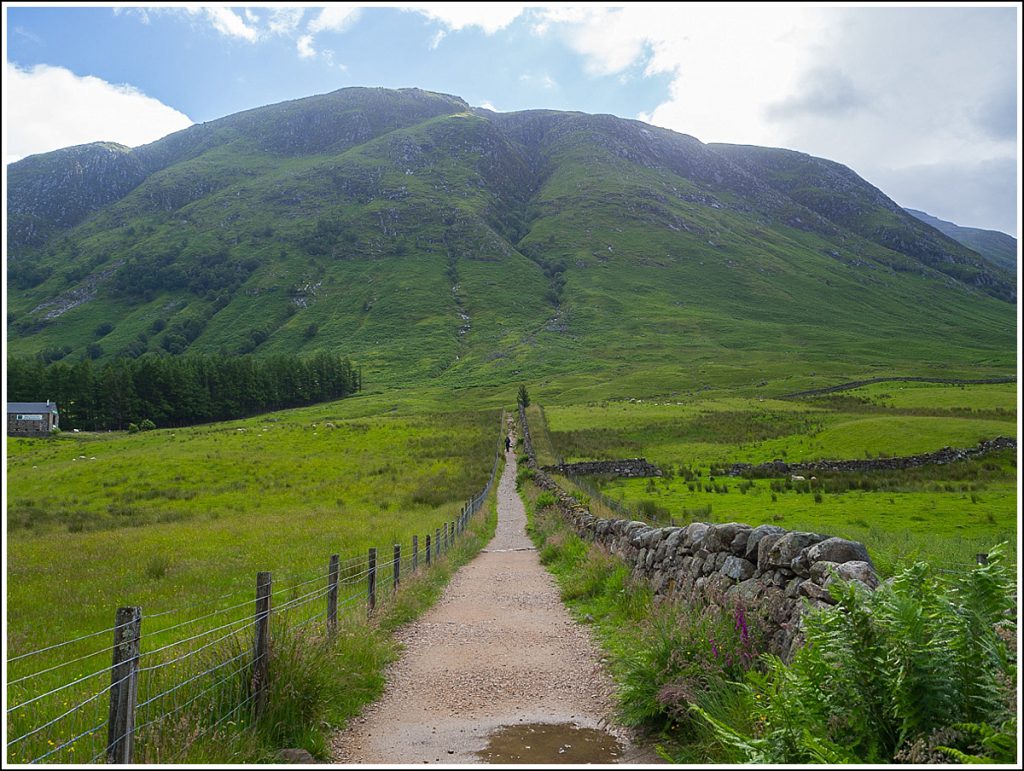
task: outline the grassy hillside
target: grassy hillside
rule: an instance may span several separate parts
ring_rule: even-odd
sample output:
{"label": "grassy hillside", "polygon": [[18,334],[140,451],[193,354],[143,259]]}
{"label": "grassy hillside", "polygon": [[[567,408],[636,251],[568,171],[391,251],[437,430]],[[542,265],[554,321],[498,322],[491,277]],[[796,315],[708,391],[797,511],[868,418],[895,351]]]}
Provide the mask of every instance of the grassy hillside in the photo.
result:
{"label": "grassy hillside", "polygon": [[1018,261],[1018,251],[1016,239],[1002,232],[969,227],[963,227],[920,211],[907,208],[907,212],[983,256],[994,264],[1012,273],[1016,273]]}
{"label": "grassy hillside", "polygon": [[[1004,374],[1014,367],[1015,313],[1006,301],[1013,280],[972,253],[891,207],[882,194],[847,170],[840,186],[821,183],[828,162],[808,158],[782,172],[729,150],[634,121],[549,111],[504,114],[471,111],[457,98],[423,92],[351,89],[243,113],[186,130],[132,153],[146,178],[112,203],[98,197],[88,215],[39,243],[17,242],[10,255],[9,350],[14,354],[60,357],[139,355],[147,352],[304,352],[330,347],[363,367],[365,387],[435,383],[442,387],[493,388],[529,377],[544,392],[574,399],[603,388],[663,393],[791,379],[792,389],[824,379],[892,374]],[[42,216],[61,200],[45,182],[59,158],[36,156],[12,167],[12,197],[26,216]]]}

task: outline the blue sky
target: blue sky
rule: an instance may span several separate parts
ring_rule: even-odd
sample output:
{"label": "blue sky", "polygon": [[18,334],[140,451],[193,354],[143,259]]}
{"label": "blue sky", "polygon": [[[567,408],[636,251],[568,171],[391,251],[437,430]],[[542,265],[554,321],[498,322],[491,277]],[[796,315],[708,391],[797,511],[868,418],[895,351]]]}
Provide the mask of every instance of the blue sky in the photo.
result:
{"label": "blue sky", "polygon": [[471,104],[506,111],[544,107],[637,118],[710,141],[789,147],[845,163],[903,205],[919,208],[957,223],[1017,233],[1019,189],[1019,10],[1013,5],[997,8],[820,8],[758,5],[638,4],[625,7],[477,3],[381,7],[250,6],[76,7],[5,6],[4,151],[7,161],[72,144],[107,139],[135,146],[187,126],[245,109],[351,86],[417,87],[459,95]]}

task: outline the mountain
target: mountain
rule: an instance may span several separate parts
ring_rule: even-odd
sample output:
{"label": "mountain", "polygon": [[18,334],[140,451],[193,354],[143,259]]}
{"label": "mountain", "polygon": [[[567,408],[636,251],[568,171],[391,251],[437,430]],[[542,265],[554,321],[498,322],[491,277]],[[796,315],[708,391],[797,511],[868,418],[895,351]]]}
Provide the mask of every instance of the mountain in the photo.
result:
{"label": "mountain", "polygon": [[999,231],[960,226],[915,209],[906,208],[905,211],[934,228],[978,253],[996,265],[1016,275],[1017,267],[1017,239]]}
{"label": "mountain", "polygon": [[692,137],[614,116],[540,110],[503,114],[471,107],[458,97],[422,91],[352,88],[239,113],[180,131],[142,148],[92,144],[27,158],[8,167],[8,342],[11,353],[78,358],[165,352],[300,352],[328,348],[345,352],[363,367],[366,385],[436,382],[453,386],[490,385],[530,380],[584,393],[597,381],[669,391],[703,385],[884,371],[1000,373],[1015,366],[1015,282],[1012,275],[906,213],[846,167],[792,151],[701,143]]}

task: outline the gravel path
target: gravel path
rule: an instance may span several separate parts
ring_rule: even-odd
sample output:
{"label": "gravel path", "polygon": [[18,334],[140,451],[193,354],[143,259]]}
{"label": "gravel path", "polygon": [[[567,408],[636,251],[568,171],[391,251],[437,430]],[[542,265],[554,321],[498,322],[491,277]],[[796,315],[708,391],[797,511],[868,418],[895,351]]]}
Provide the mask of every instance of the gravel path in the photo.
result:
{"label": "gravel path", "polygon": [[335,763],[477,763],[490,735],[500,727],[524,723],[570,723],[582,728],[604,728],[620,740],[624,751],[617,762],[648,762],[651,757],[632,748],[626,733],[605,722],[611,711],[611,682],[600,665],[600,655],[587,630],[572,620],[562,603],[554,579],[542,566],[525,531],[526,513],[515,488],[516,458],[510,451],[498,490],[498,523],[495,536],[486,549],[454,576],[438,603],[419,619],[397,633],[405,648],[402,657],[389,669],[386,693],[334,741]]}

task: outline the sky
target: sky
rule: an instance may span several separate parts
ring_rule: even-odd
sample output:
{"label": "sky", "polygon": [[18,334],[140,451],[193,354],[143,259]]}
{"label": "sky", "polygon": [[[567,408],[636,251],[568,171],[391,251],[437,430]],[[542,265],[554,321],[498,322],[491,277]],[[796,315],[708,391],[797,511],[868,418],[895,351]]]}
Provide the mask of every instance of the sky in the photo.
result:
{"label": "sky", "polygon": [[503,111],[543,108],[610,114],[641,120],[707,141],[790,148],[844,163],[899,203],[963,225],[1019,233],[1020,10],[1015,3],[983,7],[853,7],[765,4],[636,3],[621,7],[599,4],[450,3],[350,6],[160,4],[50,7],[4,4],[3,153],[8,164],[28,155],[92,141],[115,141],[135,147],[186,127],[247,109],[351,86],[415,87],[457,95],[473,105]]}

